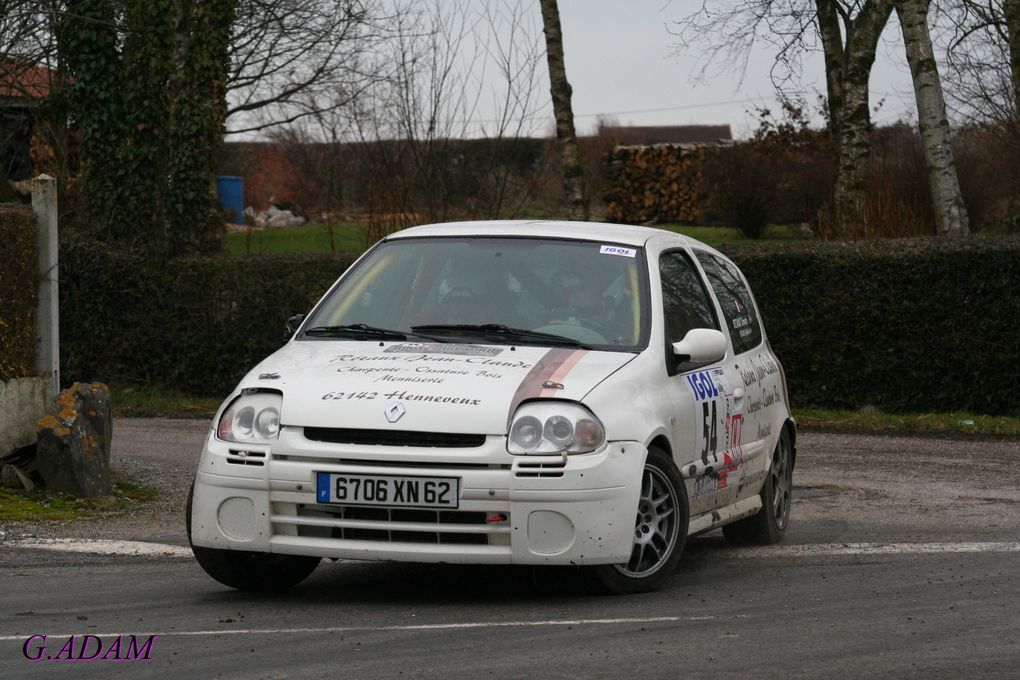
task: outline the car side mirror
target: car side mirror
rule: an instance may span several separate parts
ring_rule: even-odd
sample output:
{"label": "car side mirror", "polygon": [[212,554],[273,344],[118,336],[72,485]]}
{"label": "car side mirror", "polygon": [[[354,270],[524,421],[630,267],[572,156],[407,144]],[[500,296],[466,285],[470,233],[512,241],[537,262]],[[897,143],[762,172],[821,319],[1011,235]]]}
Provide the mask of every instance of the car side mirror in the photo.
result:
{"label": "car side mirror", "polygon": [[725,335],[719,330],[699,328],[688,331],[682,340],[672,344],[673,352],[678,362],[689,362],[701,364],[713,363],[719,361],[725,356],[727,348],[727,341]]}
{"label": "car side mirror", "polygon": [[294,335],[303,322],[305,315],[303,314],[296,314],[288,319],[285,325],[284,334],[284,340],[290,340]]}

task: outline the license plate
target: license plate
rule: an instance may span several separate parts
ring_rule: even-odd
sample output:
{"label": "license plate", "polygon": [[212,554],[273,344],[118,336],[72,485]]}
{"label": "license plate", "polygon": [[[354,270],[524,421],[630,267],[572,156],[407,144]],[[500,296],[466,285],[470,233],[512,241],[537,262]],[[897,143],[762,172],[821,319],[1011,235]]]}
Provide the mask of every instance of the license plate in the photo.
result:
{"label": "license plate", "polygon": [[436,507],[457,509],[459,502],[459,478],[368,475],[318,472],[317,477],[317,502],[356,505],[372,505],[406,507]]}

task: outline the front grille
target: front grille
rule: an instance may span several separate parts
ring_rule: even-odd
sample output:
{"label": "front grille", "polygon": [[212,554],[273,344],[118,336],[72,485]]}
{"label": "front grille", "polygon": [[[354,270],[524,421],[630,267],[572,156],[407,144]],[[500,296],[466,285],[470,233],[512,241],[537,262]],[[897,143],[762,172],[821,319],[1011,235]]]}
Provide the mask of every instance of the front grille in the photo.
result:
{"label": "front grille", "polygon": [[475,545],[497,544],[504,541],[490,539],[502,534],[507,536],[511,530],[508,512],[498,512],[365,507],[355,506],[297,504],[296,515],[273,514],[273,522],[281,525],[294,524],[298,536],[347,540],[413,543]]}
{"label": "front grille", "polygon": [[483,469],[508,470],[512,466],[505,464],[471,463],[449,462],[416,462],[346,458],[327,456],[312,456],[288,454],[273,454],[273,460],[278,461],[309,464],[320,466],[324,464],[369,467],[401,468],[435,470],[468,469]]}
{"label": "front grille", "polygon": [[423,432],[396,430],[377,430],[365,429],[305,427],[304,432],[305,437],[310,440],[330,443],[364,445],[445,448],[470,448],[483,446],[486,436],[479,434]]}
{"label": "front grille", "polygon": [[230,449],[226,462],[233,465],[264,466],[264,461],[266,457],[265,452],[240,450]]}
{"label": "front grille", "polygon": [[564,476],[565,462],[561,460],[554,462],[534,462],[518,461],[517,468],[514,475],[518,478],[561,478]]}

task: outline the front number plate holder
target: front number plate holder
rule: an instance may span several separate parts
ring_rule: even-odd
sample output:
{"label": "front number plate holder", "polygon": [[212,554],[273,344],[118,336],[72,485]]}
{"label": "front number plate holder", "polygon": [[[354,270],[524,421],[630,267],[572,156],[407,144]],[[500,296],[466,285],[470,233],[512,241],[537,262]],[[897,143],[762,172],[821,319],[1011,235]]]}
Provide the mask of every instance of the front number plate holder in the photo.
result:
{"label": "front number plate holder", "polygon": [[460,496],[459,477],[431,477],[376,475],[318,472],[316,476],[316,499],[318,503],[370,506],[438,508],[443,509],[458,509]]}

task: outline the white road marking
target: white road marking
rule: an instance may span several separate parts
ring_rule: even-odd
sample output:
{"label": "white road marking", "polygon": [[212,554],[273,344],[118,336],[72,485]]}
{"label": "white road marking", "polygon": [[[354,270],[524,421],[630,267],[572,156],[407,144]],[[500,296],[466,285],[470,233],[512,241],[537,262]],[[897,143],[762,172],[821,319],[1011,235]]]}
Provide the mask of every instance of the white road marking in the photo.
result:
{"label": "white road marking", "polygon": [[41,549],[54,551],[110,555],[183,558],[192,556],[192,550],[187,546],[135,541],[95,539],[17,539],[6,543],[12,547]]}
{"label": "white road marking", "polygon": [[721,548],[717,551],[705,551],[715,553],[724,558],[770,558],[816,556],[840,556],[857,555],[861,556],[884,555],[948,554],[969,553],[1001,553],[1020,552],[1020,542],[948,542],[944,543],[841,543],[819,544],[791,544],[767,546],[751,548]]}
{"label": "white road marking", "polygon": [[[431,631],[497,628],[515,628],[595,625],[595,626],[684,622],[696,622],[724,618],[728,619],[748,618],[747,614],[724,617],[706,616],[671,616],[627,618],[543,620],[535,621],[494,621],[430,624],[378,626],[353,626],[212,630],[172,631],[157,633],[133,633],[137,638],[155,635],[159,637],[172,636],[264,635],[354,632]],[[23,640],[29,635],[0,635],[0,641]],[[127,633],[88,633],[100,638],[130,635]],[[50,638],[68,638],[71,634],[62,635],[50,634]]]}

